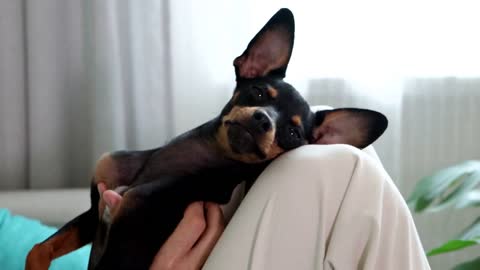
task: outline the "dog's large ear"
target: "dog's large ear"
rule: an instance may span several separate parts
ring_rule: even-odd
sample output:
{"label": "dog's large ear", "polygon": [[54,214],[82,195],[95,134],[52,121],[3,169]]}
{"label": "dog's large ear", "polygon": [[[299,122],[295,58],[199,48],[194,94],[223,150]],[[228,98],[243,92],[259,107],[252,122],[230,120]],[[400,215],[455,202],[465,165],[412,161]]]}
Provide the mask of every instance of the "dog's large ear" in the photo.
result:
{"label": "dog's large ear", "polygon": [[317,111],[314,118],[315,123],[313,129],[312,138],[310,143],[317,144],[349,144],[361,149],[369,145],[382,135],[388,125],[388,120],[384,115],[378,112],[364,109],[346,108],[342,108],[340,109]]}
{"label": "dog's large ear", "polygon": [[283,78],[285,74],[290,58],[293,47],[294,37],[294,18],[292,13],[289,9],[283,8],[278,11],[255,36],[250,42],[243,54],[238,57],[234,60],[235,71],[237,79],[242,78],[248,79],[262,77],[269,75],[276,76]]}

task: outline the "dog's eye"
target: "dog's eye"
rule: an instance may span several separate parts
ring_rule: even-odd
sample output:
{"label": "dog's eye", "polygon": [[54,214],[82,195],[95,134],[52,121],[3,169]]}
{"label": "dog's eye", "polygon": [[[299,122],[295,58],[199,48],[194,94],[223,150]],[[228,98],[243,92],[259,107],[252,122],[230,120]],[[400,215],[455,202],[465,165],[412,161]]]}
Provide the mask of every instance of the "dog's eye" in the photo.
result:
{"label": "dog's eye", "polygon": [[301,135],[298,129],[294,128],[289,128],[289,134],[292,138],[297,139],[301,139]]}
{"label": "dog's eye", "polygon": [[301,129],[297,127],[293,126],[287,126],[278,137],[279,145],[283,148],[287,150],[303,145],[305,142],[303,133]]}
{"label": "dog's eye", "polygon": [[259,102],[264,100],[265,93],[264,95],[264,89],[258,86],[252,86],[251,96],[255,102],[256,101]]}

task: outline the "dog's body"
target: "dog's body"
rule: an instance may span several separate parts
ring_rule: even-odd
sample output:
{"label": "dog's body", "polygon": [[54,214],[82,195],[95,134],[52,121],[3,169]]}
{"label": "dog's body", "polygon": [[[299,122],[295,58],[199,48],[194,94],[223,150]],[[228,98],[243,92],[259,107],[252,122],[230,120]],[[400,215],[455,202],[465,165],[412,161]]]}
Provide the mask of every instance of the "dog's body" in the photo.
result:
{"label": "dog's body", "polygon": [[[145,151],[125,151],[104,155],[98,162],[91,187],[91,208],[70,222],[48,239],[34,247],[27,258],[27,269],[47,269],[52,260],[93,241],[89,269],[148,269],[156,253],[180,221],[187,206],[194,201],[208,201],[223,204],[229,201],[234,188],[242,181],[253,182],[270,162],[281,153],[308,143],[347,143],[361,148],[367,146],[382,134],[387,124],[386,118],[379,113],[367,110],[353,109],[332,110],[312,113],[308,105],[294,88],[283,81],[293,46],[294,32],[293,16],[289,10],[283,9],[274,15],[249,44],[245,52],[234,60],[237,83],[233,96],[218,117],[178,137],[163,147]],[[99,210],[99,193],[95,185],[103,181],[109,189],[117,189],[124,197],[115,213]]]}

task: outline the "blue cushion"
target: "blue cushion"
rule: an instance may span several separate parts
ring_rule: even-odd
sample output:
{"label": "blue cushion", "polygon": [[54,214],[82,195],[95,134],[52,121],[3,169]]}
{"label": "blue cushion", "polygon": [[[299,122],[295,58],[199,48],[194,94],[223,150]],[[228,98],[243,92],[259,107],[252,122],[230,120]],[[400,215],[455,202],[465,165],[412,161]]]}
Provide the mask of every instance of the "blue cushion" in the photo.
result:
{"label": "blue cushion", "polygon": [[[31,248],[37,243],[41,242],[57,231],[57,228],[47,226],[36,220],[28,218],[22,216],[12,215],[9,210],[0,208],[0,268],[11,270],[24,270],[26,256]],[[89,255],[91,246],[89,245],[55,260],[49,269],[61,270],[68,269],[77,270],[83,270],[87,269]]]}

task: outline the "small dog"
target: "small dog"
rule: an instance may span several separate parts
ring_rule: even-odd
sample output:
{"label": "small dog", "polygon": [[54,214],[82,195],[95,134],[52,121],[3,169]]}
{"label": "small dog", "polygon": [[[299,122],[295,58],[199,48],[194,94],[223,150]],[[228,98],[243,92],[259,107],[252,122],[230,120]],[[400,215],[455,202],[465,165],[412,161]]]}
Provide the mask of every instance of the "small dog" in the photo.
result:
{"label": "small dog", "polygon": [[[228,202],[235,187],[243,181],[252,183],[272,160],[284,152],[309,143],[325,144],[344,143],[363,148],[375,141],[387,128],[387,118],[380,113],[368,110],[349,108],[330,110],[313,113],[307,103],[291,85],[283,81],[293,48],[294,38],[294,15],[287,9],[280,9],[250,42],[243,54],[234,60],[236,86],[232,97],[218,117],[176,138],[165,146],[145,151],[121,151],[104,155],[97,164],[91,187],[91,208],[68,223],[52,236],[32,249],[27,258],[26,269],[48,269],[51,261],[88,243],[93,242],[88,269],[148,269],[156,253],[180,221],[187,206],[194,201],[207,201],[223,204]],[[98,182],[105,182],[109,189],[117,189],[124,196],[117,212],[100,216],[98,207],[100,195],[96,187]]]}

